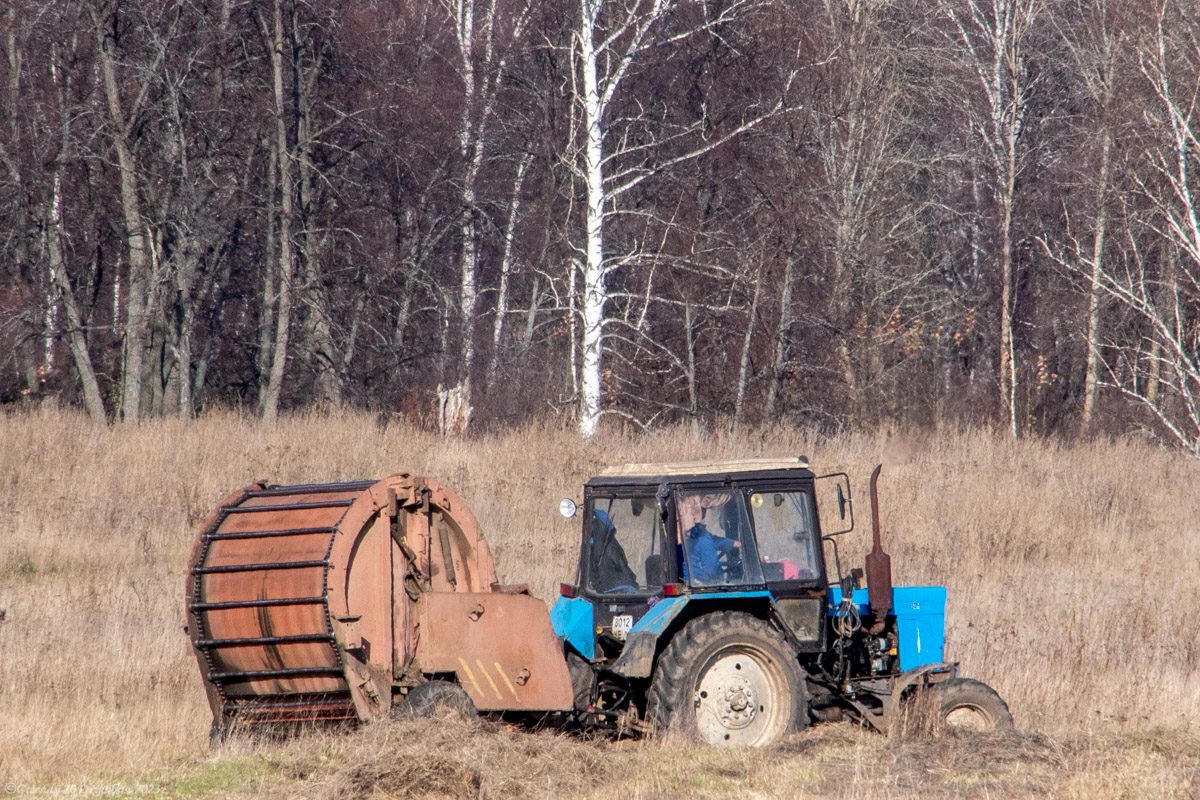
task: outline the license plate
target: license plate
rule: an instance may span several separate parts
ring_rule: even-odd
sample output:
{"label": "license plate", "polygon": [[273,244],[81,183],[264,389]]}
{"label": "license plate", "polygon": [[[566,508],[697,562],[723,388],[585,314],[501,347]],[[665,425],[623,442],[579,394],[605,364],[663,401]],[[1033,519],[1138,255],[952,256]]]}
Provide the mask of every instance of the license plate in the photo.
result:
{"label": "license plate", "polygon": [[633,626],[633,619],[632,615],[617,615],[612,618],[612,635],[619,640],[624,640]]}

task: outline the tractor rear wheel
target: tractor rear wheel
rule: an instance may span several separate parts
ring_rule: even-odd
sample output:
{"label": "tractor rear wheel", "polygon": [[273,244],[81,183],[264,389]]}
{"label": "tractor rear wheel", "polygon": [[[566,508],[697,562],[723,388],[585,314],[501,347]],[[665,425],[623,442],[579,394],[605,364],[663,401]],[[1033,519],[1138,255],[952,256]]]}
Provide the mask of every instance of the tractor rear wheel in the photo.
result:
{"label": "tractor rear wheel", "polygon": [[430,718],[444,713],[472,720],[478,717],[478,712],[473,702],[465,690],[457,684],[442,680],[432,680],[413,687],[395,709],[395,714],[402,718]]}
{"label": "tractor rear wheel", "polygon": [[656,666],[648,698],[647,715],[655,730],[675,730],[713,746],[766,746],[788,733],[806,726],[808,719],[808,698],[803,675],[795,655],[780,632],[766,622],[748,614],[736,612],[714,612],[689,621],[670,641]]}
{"label": "tractor rear wheel", "polygon": [[579,714],[586,713],[592,701],[593,687],[595,681],[595,674],[590,663],[582,656],[572,651],[568,651],[566,658],[573,694],[573,709]]}
{"label": "tractor rear wheel", "polygon": [[967,731],[988,731],[1013,728],[1013,719],[1006,704],[996,691],[986,684],[973,679],[955,678],[932,687],[932,695],[939,711],[938,721],[943,728]]}

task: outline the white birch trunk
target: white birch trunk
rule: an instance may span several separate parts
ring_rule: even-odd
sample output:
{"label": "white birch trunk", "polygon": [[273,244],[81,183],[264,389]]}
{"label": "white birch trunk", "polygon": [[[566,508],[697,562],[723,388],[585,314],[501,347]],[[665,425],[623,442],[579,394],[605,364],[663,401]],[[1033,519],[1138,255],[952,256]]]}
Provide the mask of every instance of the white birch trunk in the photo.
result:
{"label": "white birch trunk", "polygon": [[601,413],[601,389],[604,315],[607,298],[603,252],[605,191],[604,186],[602,130],[602,108],[597,75],[598,64],[593,35],[601,0],[582,0],[583,18],[579,36],[580,63],[584,86],[583,105],[586,140],[584,154],[584,176],[587,194],[585,255],[583,285],[580,421],[580,431],[585,439],[596,434]]}
{"label": "white birch trunk", "polygon": [[792,308],[792,290],[794,263],[789,255],[785,260],[784,271],[780,293],[780,308],[775,350],[773,359],[771,380],[765,405],[764,416],[768,421],[775,417],[781,381],[790,357],[789,346],[793,319]]}
{"label": "white birch trunk", "polygon": [[757,314],[757,309],[763,284],[761,270],[759,274],[755,276],[755,285],[740,357],[739,373],[731,431],[736,432],[741,419],[748,377],[751,346]]}
{"label": "white birch trunk", "polygon": [[470,380],[473,369],[475,350],[474,337],[477,300],[478,234],[476,218],[476,183],[483,158],[483,146],[472,120],[478,102],[474,42],[474,0],[460,0],[457,7],[457,38],[461,62],[460,69],[465,95],[459,128],[459,147],[464,166],[461,198],[463,215],[460,224],[461,249],[460,253],[459,340],[459,359],[453,370],[464,401],[469,405],[471,398]]}
{"label": "white birch trunk", "polygon": [[294,289],[293,284],[294,263],[291,226],[294,207],[292,167],[288,157],[287,135],[285,122],[282,71],[283,45],[283,25],[281,0],[274,0],[274,30],[270,45],[274,103],[275,131],[281,193],[279,239],[279,281],[273,356],[262,413],[263,421],[273,423],[277,417],[288,351]]}
{"label": "white birch trunk", "polygon": [[123,420],[132,423],[139,422],[144,359],[149,319],[148,301],[151,280],[146,227],[141,213],[136,161],[128,139],[129,134],[127,117],[120,91],[112,40],[106,20],[101,20],[93,8],[92,18],[96,36],[106,103],[110,122],[114,130],[112,138],[119,172],[119,192],[125,229],[126,249],[129,261],[129,281],[125,307],[125,334],[123,338],[123,377],[120,414]]}
{"label": "white birch trunk", "polygon": [[505,241],[501,264],[501,271],[496,302],[495,317],[492,334],[492,350],[487,370],[486,386],[489,390],[494,382],[497,371],[505,318],[508,312],[508,298],[510,275],[512,267],[515,232],[520,205],[520,194],[526,171],[532,159],[532,155],[526,154],[518,161],[516,176],[513,183],[512,196],[505,235]]}
{"label": "white birch trunk", "polygon": [[57,174],[54,179],[54,194],[51,206],[46,237],[50,262],[49,267],[53,283],[65,307],[68,325],[67,340],[81,383],[85,409],[92,420],[99,423],[106,422],[106,415],[96,376],[87,346],[83,328],[83,320],[72,288],[66,274],[61,245],[61,217],[60,178]]}
{"label": "white birch trunk", "polygon": [[1100,284],[1103,273],[1103,255],[1107,224],[1107,197],[1111,155],[1112,138],[1106,129],[1103,143],[1097,200],[1097,220],[1093,238],[1092,259],[1089,292],[1089,306],[1087,328],[1087,364],[1085,378],[1084,400],[1081,421],[1081,430],[1086,431],[1092,423],[1098,391],[1100,304],[1101,294]]}
{"label": "white birch trunk", "polygon": [[620,259],[605,260],[605,215],[617,212],[619,199],[649,178],[709,152],[753,128],[782,108],[782,100],[769,110],[748,119],[719,136],[706,137],[699,125],[690,130],[696,137],[682,153],[647,158],[647,146],[633,144],[615,133],[613,139],[621,141],[610,154],[604,151],[605,113],[640,52],[677,43],[703,31],[715,31],[754,4],[749,0],[737,0],[718,6],[702,6],[703,18],[680,30],[660,31],[659,24],[675,6],[672,0],[648,0],[644,3],[610,4],[611,19],[600,20],[606,0],[580,0],[580,23],[576,38],[577,69],[574,88],[582,117],[583,140],[575,170],[585,183],[586,199],[583,252],[583,278],[580,323],[579,409],[581,434],[585,439],[595,435],[602,412],[605,311],[610,297],[607,281],[609,271],[636,260],[637,251],[623,253]]}

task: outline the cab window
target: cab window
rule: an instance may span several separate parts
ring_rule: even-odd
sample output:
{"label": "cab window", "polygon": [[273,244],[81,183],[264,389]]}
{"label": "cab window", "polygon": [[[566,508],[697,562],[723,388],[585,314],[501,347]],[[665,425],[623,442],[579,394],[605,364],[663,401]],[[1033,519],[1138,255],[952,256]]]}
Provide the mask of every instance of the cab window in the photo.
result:
{"label": "cab window", "polygon": [[662,531],[653,497],[599,497],[591,498],[585,509],[588,538],[588,589],[594,593],[611,594],[644,594],[657,593],[663,584]]}
{"label": "cab window", "polygon": [[763,584],[742,496],[739,492],[703,490],[690,492],[679,492],[676,496],[676,514],[678,522],[678,541],[686,564],[685,575],[692,586],[707,586]]}
{"label": "cab window", "polygon": [[748,495],[764,577],[769,582],[794,580],[809,581],[819,578],[818,544],[815,512],[811,495],[802,491],[754,491]]}

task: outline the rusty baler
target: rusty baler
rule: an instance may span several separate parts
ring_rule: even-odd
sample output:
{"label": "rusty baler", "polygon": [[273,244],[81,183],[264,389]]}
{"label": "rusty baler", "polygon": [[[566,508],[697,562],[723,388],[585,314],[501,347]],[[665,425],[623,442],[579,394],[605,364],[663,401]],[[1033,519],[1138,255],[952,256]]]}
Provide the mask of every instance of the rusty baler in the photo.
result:
{"label": "rusty baler", "polygon": [[235,724],[244,729],[280,727],[306,722],[372,719],[388,711],[395,703],[428,704],[449,691],[466,693],[477,710],[531,712],[571,709],[572,692],[566,663],[543,602],[530,596],[523,586],[498,586],[488,546],[471,511],[455,493],[436,480],[399,473],[381,481],[292,486],[251,485],[228,496],[202,526],[191,556],[187,587],[187,627],[213,713],[213,733],[219,737]]}

